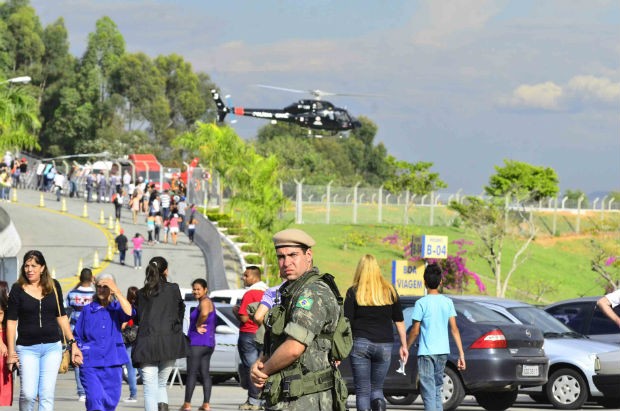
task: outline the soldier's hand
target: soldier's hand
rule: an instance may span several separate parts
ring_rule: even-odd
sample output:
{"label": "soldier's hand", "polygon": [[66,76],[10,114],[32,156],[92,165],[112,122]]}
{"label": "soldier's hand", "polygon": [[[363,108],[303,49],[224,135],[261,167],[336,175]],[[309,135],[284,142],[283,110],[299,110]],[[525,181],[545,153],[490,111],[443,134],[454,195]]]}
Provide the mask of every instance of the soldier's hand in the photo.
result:
{"label": "soldier's hand", "polygon": [[266,381],[269,376],[261,371],[263,370],[264,364],[261,360],[257,360],[252,366],[250,370],[250,377],[252,381],[257,388],[263,388]]}

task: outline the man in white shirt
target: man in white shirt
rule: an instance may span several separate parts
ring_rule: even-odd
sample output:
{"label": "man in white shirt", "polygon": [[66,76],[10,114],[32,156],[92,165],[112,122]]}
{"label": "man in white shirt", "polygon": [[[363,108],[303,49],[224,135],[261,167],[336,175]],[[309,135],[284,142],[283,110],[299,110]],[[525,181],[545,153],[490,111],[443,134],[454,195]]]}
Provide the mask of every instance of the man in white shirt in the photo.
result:
{"label": "man in white shirt", "polygon": [[58,170],[54,177],[53,182],[56,194],[57,201],[60,201],[62,189],[65,182],[65,176],[59,171]]}
{"label": "man in white shirt", "polygon": [[620,316],[618,316],[614,310],[616,306],[620,305],[620,288],[604,296],[598,300],[597,305],[602,312],[608,317],[620,328]]}

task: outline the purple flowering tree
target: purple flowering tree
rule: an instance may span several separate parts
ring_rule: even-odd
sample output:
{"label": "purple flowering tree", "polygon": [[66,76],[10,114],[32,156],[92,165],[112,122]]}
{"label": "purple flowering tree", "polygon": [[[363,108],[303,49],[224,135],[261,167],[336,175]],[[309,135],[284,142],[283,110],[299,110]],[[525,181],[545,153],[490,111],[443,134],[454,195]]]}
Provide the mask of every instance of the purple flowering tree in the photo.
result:
{"label": "purple flowering tree", "polygon": [[[486,292],[486,287],[479,275],[466,267],[466,256],[467,251],[465,247],[474,243],[463,239],[450,242],[458,247],[457,253],[448,255],[446,259],[426,259],[430,263],[437,263],[442,269],[443,274],[442,277],[444,287],[457,293],[463,293],[472,279],[475,283],[480,293]],[[403,245],[398,232],[384,238],[383,241],[396,246],[400,245],[403,246],[405,258],[413,262],[422,259],[417,256],[412,256],[411,251],[411,244],[409,243]]]}

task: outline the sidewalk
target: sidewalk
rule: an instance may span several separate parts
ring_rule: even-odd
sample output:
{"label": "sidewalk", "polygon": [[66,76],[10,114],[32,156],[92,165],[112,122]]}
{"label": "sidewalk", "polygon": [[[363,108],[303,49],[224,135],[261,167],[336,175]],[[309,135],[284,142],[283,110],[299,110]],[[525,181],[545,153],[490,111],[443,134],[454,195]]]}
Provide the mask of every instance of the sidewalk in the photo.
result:
{"label": "sidewalk", "polygon": [[[125,292],[130,285],[142,287],[144,280],[144,270],[150,258],[159,255],[167,259],[169,263],[169,279],[183,288],[191,288],[191,282],[197,278],[206,278],[207,272],[204,253],[195,245],[190,243],[186,235],[180,232],[177,245],[163,243],[143,246],[142,270],[137,270],[133,265],[132,243],[127,253],[125,266],[120,265],[118,252],[114,254],[113,261],[104,261],[109,247],[115,250],[115,223],[110,228],[110,216],[114,217],[114,206],[110,203],[86,203],[83,198],[63,198],[66,205],[66,211],[62,211],[63,201],[57,202],[54,194],[25,189],[17,191],[17,202],[0,203],[10,216],[22,240],[22,247],[18,255],[18,269],[21,265],[23,256],[29,249],[38,249],[44,254],[49,268],[55,275],[61,284],[65,293],[78,282],[80,260],[83,267],[93,267],[97,260],[101,266],[92,270],[96,273],[107,272],[115,275],[120,289]],[[130,210],[123,207],[120,224],[129,240],[138,232],[147,237],[145,215],[139,215],[137,224],[133,224]],[[239,273],[226,272],[227,284],[235,284]],[[227,258],[232,258],[229,253],[224,253]]]}

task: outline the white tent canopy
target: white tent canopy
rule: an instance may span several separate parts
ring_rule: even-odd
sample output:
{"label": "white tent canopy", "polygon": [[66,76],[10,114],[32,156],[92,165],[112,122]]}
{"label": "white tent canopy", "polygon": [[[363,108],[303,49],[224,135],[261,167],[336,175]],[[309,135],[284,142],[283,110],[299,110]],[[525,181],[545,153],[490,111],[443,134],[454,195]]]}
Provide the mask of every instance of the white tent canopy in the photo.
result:
{"label": "white tent canopy", "polygon": [[109,171],[112,169],[113,163],[110,161],[105,161],[99,160],[92,164],[91,168],[94,170],[105,170]]}

